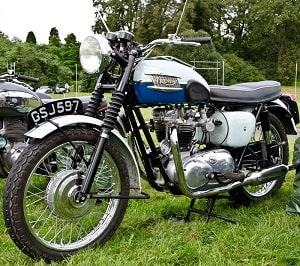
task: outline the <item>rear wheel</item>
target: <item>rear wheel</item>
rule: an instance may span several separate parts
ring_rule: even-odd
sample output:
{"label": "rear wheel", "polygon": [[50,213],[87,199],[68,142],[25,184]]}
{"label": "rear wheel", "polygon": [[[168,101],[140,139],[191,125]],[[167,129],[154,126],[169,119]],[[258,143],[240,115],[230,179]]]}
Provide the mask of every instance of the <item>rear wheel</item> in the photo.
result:
{"label": "rear wheel", "polygon": [[[26,148],[19,158],[9,174],[4,194],[4,214],[6,225],[13,240],[22,251],[29,256],[36,259],[42,258],[47,261],[56,260],[61,260],[85,248],[103,244],[114,234],[122,220],[127,207],[128,199],[105,198],[101,199],[88,199],[82,203],[76,202],[74,196],[81,186],[91,155],[100,132],[90,129],[77,129],[71,128],[64,131],[77,149],[76,153],[73,147],[60,132],[55,133],[42,140],[35,141]],[[103,196],[129,196],[129,180],[125,160],[114,143],[109,140],[108,141],[90,192]]]}
{"label": "rear wheel", "polygon": [[[242,168],[246,169],[249,173],[253,171],[259,171],[266,168],[282,163],[288,165],[289,153],[288,141],[287,137],[286,132],[281,122],[277,117],[270,113],[269,116],[271,136],[271,144],[268,148],[268,162],[262,162],[262,152],[261,148],[262,146],[260,140],[263,140],[263,134],[260,123],[257,123],[256,129],[251,142],[249,146],[252,151],[246,154],[243,159],[241,167]],[[284,182],[285,176],[282,176],[277,179],[273,181],[263,184],[255,186],[251,186],[239,187],[230,192],[231,196],[236,202],[244,204],[248,204],[252,201],[258,201],[263,200],[268,197],[275,193],[281,187],[283,182]]]}

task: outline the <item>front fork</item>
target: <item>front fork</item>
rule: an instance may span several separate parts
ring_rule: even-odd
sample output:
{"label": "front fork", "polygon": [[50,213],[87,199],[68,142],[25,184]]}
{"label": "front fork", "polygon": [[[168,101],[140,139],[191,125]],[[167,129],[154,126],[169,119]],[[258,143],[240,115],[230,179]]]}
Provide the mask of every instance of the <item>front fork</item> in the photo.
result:
{"label": "front fork", "polygon": [[75,202],[83,202],[89,197],[88,193],[90,192],[98,166],[100,163],[102,156],[104,152],[106,142],[107,142],[111,135],[111,132],[114,128],[116,124],[118,115],[122,106],[124,100],[125,94],[125,90],[128,84],[129,79],[134,65],[136,54],[134,50],[129,56],[127,65],[124,71],[123,75],[117,88],[114,92],[112,96],[111,101],[107,110],[104,117],[103,122],[102,131],[98,139],[94,150],[90,160],[90,164],[88,165],[87,172],[80,189],[75,196]]}

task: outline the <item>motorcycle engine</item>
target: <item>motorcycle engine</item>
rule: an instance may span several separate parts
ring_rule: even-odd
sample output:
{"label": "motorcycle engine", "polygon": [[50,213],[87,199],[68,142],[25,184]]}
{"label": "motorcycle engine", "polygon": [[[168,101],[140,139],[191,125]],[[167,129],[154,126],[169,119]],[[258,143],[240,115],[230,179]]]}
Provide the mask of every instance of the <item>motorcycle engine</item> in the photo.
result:
{"label": "motorcycle engine", "polygon": [[168,129],[170,125],[175,125],[177,126],[179,145],[182,150],[186,150],[190,149],[192,140],[195,133],[195,124],[194,119],[196,112],[195,110],[186,108],[178,108],[167,107],[163,108],[154,108],[152,113],[153,117],[153,121],[154,129],[158,142],[164,141],[163,140],[168,138]]}
{"label": "motorcycle engine", "polygon": [[[0,155],[2,166],[9,170],[17,159],[20,154],[25,148],[25,138],[24,134],[27,130],[27,123],[24,118],[20,117],[16,117],[12,116],[13,117],[0,117],[0,128],[1,144],[2,146],[1,150]],[[6,141],[6,145],[2,142]],[[0,171],[0,175],[1,173],[3,171]]]}
{"label": "motorcycle engine", "polygon": [[[200,144],[204,144],[203,129],[209,136],[215,129],[215,123],[218,124],[219,119],[214,121],[207,117],[204,109],[197,111],[193,108],[180,106],[182,107],[159,107],[153,109],[153,120],[151,125],[155,132],[158,141],[162,144],[166,143],[165,147],[169,147],[169,135],[171,127],[176,126],[178,142],[181,154],[181,159],[183,166],[186,184],[191,191],[199,191],[213,189],[225,185],[223,183],[232,182],[225,177],[227,173],[233,173],[235,169],[235,163],[230,153],[224,149],[202,150],[198,148],[194,148],[195,143]],[[161,151],[168,159],[164,165],[171,182],[178,185],[178,180],[175,162],[170,149],[166,148],[162,149],[163,145],[161,145]],[[164,186],[164,182],[158,171],[156,171],[158,185]],[[202,121],[200,134],[196,131]]]}

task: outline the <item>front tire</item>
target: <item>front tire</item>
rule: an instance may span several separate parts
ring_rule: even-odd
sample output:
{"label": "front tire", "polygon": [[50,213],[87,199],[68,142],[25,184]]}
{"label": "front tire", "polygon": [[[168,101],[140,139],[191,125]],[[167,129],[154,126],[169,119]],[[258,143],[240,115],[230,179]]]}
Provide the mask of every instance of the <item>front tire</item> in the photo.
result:
{"label": "front tire", "polygon": [[[232,199],[238,203],[247,205],[254,201],[261,201],[272,195],[279,190],[283,183],[285,178],[285,175],[273,181],[263,184],[255,186],[251,186],[239,187],[235,189],[230,192]],[[271,133],[271,137],[274,148],[271,153],[269,157],[269,165],[266,165],[265,168],[281,163],[287,165],[289,158],[289,148],[287,136],[286,132],[280,120],[275,116],[271,113],[269,113],[270,129]],[[255,143],[255,142],[259,143],[259,141],[263,139],[263,135],[260,123],[257,123],[255,134],[253,135],[252,142]],[[263,168],[260,163],[256,163],[256,164],[249,168],[249,172],[253,171],[262,170]]]}
{"label": "front tire", "polygon": [[[41,140],[34,140],[23,152],[12,169],[8,177],[4,193],[4,201],[3,206],[5,222],[11,237],[17,246],[26,254],[35,259],[53,260],[59,261],[85,248],[104,244],[116,231],[124,216],[129,199],[115,199],[111,198],[95,199],[89,199],[82,203],[75,202],[74,195],[80,188],[82,181],[78,176],[80,172],[84,178],[90,157],[100,132],[90,129],[84,128],[70,128],[63,131],[77,148],[77,154],[73,147],[59,131]],[[125,160],[114,143],[108,140],[91,189],[93,193],[110,196],[129,196],[129,178]],[[84,155],[84,160],[78,154]]]}

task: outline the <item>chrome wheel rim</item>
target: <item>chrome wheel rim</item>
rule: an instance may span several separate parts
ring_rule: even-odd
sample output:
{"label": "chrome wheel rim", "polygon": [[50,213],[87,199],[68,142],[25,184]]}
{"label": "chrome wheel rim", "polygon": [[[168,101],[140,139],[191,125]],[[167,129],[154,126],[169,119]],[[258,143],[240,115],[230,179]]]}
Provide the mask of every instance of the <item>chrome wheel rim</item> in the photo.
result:
{"label": "chrome wheel rim", "polygon": [[[39,162],[31,173],[25,188],[23,200],[24,205],[24,217],[28,227],[34,237],[47,248],[55,250],[75,250],[87,246],[100,237],[108,227],[117,211],[120,200],[116,199],[110,199],[100,200],[90,199],[83,203],[76,203],[74,199],[74,195],[79,188],[80,184],[76,184],[78,172],[85,174],[87,167],[83,162],[76,162],[76,169],[71,168],[71,157],[74,153],[74,149],[67,142],[48,152]],[[102,158],[91,190],[106,195],[119,194],[121,190],[120,185],[120,175],[116,164],[109,154],[105,151]],[[82,150],[87,162],[92,154],[94,146],[85,142],[72,142]],[[49,159],[55,154],[55,160]]]}

